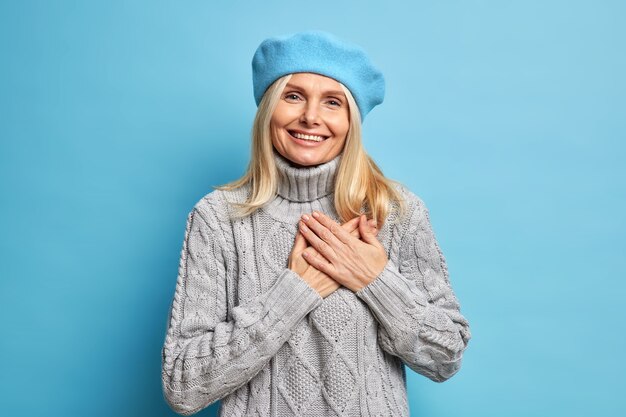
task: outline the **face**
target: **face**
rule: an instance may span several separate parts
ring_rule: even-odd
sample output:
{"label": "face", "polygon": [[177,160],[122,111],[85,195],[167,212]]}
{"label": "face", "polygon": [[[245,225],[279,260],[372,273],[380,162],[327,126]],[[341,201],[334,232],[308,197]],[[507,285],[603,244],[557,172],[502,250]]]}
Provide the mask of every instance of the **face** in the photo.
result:
{"label": "face", "polygon": [[280,99],[271,119],[270,125],[273,145],[278,152],[297,166],[315,166],[329,161],[336,157],[343,149],[349,127],[349,112],[347,99],[339,83],[335,79],[312,73],[294,73],[282,93]]}

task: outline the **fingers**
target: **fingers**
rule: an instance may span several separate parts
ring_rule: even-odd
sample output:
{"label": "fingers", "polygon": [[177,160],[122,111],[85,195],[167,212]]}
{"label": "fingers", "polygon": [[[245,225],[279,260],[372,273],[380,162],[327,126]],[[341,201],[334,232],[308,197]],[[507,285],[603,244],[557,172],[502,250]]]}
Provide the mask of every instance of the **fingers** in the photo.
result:
{"label": "fingers", "polygon": [[293,246],[290,254],[288,258],[288,268],[300,275],[310,266],[306,260],[301,254],[306,249],[308,244],[306,240],[301,233],[297,232]]}
{"label": "fingers", "polygon": [[312,254],[309,250],[305,250],[302,254],[305,260],[313,267],[321,272],[325,273],[330,277],[334,276],[334,267],[332,263],[328,261],[325,257],[319,254]]}
{"label": "fingers", "polygon": [[301,252],[307,248],[307,241],[302,234],[298,231],[295,238],[294,244],[292,250],[292,252],[297,254]]}
{"label": "fingers", "polygon": [[[309,228],[303,218],[299,224],[300,232],[313,247],[327,260],[331,262],[336,259],[336,254],[331,245],[317,235],[319,234],[335,244],[336,242],[332,240],[333,238],[337,241],[327,229],[324,231],[319,223],[315,222],[314,230]],[[309,223],[311,223],[312,218],[307,216],[309,220]]]}
{"label": "fingers", "polygon": [[329,217],[320,212],[314,211],[309,219],[307,223],[317,234],[329,244],[337,246],[337,240],[345,244],[347,244],[353,241],[354,237]]}
{"label": "fingers", "polygon": [[359,229],[362,239],[368,243],[370,243],[371,237],[371,229],[367,223],[366,219],[364,215],[360,215]]}
{"label": "fingers", "polygon": [[309,246],[301,253],[303,257],[309,256],[314,257],[319,255],[319,254],[315,248],[311,246]]}
{"label": "fingers", "polygon": [[369,226],[365,215],[361,215],[359,225],[359,230],[363,241],[367,243],[378,247],[381,245],[376,236],[373,232],[373,229]]}
{"label": "fingers", "polygon": [[[372,233],[375,235],[379,234],[378,233],[377,223],[375,219],[370,219],[366,221],[370,229],[371,233]],[[357,227],[358,229],[358,224]],[[359,223],[360,225],[360,222]]]}
{"label": "fingers", "polygon": [[[361,237],[359,230],[360,216],[358,216],[342,224],[341,227],[350,233],[350,235],[354,237],[359,239]],[[375,219],[369,219],[367,222],[371,229],[373,234],[377,235],[379,230],[375,227],[377,223]]]}
{"label": "fingers", "polygon": [[[359,230],[360,216],[357,216],[341,224],[341,227],[349,233],[353,238],[361,239]],[[379,231],[377,227],[376,228],[377,223],[376,219],[368,219],[367,222],[375,236]]]}
{"label": "fingers", "polygon": [[355,230],[358,230],[359,218],[360,217],[356,217],[350,220],[349,220],[341,225],[342,228],[348,232],[352,234]]}

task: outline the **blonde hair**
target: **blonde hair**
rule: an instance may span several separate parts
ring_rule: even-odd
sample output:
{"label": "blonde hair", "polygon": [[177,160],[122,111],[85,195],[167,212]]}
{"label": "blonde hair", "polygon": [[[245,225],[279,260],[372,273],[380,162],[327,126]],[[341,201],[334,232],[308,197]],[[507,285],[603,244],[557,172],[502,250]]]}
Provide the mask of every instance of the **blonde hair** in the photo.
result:
{"label": "blonde hair", "polygon": [[[399,183],[385,177],[379,167],[365,151],[361,137],[361,119],[358,107],[350,91],[340,83],[348,101],[350,125],[335,178],[334,206],[343,223],[363,213],[369,218],[375,218],[380,230],[395,204],[402,214],[405,209],[404,199],[394,185]],[[232,190],[250,184],[251,191],[245,203],[232,203],[239,208],[237,215],[242,216],[249,215],[275,197],[278,186],[279,176],[274,160],[270,124],[271,118],[283,91],[292,74],[288,74],[274,81],[263,96],[258,108],[254,121],[252,131],[251,158],[246,173],[239,179],[216,188],[222,190]]]}

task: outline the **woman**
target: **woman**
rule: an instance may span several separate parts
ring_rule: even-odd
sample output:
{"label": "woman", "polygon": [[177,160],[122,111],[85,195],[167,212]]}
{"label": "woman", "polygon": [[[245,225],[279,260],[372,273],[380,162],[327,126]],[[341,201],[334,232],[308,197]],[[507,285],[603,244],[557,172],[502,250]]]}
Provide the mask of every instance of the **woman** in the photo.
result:
{"label": "woman", "polygon": [[188,215],[177,284],[162,354],[163,391],[168,404],[179,414],[190,415],[221,399],[220,416],[330,416],[409,415],[404,364],[438,383],[447,380],[459,370],[463,353],[471,337],[468,322],[463,316],[449,280],[445,260],[436,241],[424,202],[404,187],[386,178],[361,147],[360,124],[367,113],[384,99],[384,79],[360,48],[319,30],[264,40],[253,57],[253,82],[258,111],[254,122],[251,162],[244,177],[204,196]]}

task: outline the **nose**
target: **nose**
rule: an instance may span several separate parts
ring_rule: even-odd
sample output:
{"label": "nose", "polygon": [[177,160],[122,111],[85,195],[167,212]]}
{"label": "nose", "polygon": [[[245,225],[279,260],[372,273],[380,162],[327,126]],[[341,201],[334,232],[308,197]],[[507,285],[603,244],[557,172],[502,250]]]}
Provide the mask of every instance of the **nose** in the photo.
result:
{"label": "nose", "polygon": [[300,120],[302,122],[307,125],[319,124],[319,115],[317,105],[314,100],[309,100],[304,107]]}

